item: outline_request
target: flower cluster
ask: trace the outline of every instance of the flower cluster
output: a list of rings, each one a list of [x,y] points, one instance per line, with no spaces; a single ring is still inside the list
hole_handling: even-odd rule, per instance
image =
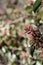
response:
[[[4,1],[1,0],[0,3],[1,3],[0,6],[1,7],[0,10],[0,65],[43,65],[43,7],[40,6],[42,6],[41,3],[43,4],[43,2],[40,0],[17,0],[19,1],[15,0],[8,0],[8,3],[7,0],[2,0]]]

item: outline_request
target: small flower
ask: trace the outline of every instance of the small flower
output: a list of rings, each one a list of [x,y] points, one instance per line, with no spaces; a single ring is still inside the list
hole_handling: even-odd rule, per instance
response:
[[[20,57],[20,58],[24,58],[28,56],[27,52],[22,51]]]
[[[34,38],[32,34],[27,34],[27,38],[30,40]]]
[[[25,33],[24,31],[19,31],[18,34],[21,38]]]
[[[33,26],[32,28],[31,24],[25,24],[24,27],[25,30],[28,31],[32,32],[33,30]]]
[[[34,38],[33,34],[34,36],[33,30],[33,26],[32,28],[31,24],[26,24],[25,23],[24,28],[27,33],[27,36],[25,36],[29,39],[33,39]]]

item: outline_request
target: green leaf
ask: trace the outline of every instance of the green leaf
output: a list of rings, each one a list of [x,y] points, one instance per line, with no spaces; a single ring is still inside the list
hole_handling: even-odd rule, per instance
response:
[[[36,0],[36,1],[33,6],[33,11],[36,12],[38,8],[41,4],[41,0]]]
[[[9,44],[13,47],[15,46],[15,43],[13,43]]]
[[[34,49],[35,51],[34,47],[31,47],[30,49],[30,53],[33,58]]]

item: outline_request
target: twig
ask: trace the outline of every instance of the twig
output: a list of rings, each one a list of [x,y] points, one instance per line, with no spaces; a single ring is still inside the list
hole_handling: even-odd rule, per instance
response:
[[[7,23],[8,25],[16,23],[21,22],[25,19],[29,17],[35,17],[33,15],[29,14],[28,15],[24,15],[18,18],[13,21]],[[0,25],[3,25],[3,21],[2,24]],[[5,20],[4,23],[6,23]]]
[[[28,14],[29,15],[25,15],[20,17],[16,19],[12,22],[10,24],[21,22],[26,18],[31,16],[32,18],[32,15]]]

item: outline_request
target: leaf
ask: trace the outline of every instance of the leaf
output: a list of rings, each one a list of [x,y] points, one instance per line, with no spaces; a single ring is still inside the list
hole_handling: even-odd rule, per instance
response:
[[[33,6],[33,11],[36,12],[38,8],[41,4],[41,0],[36,0],[36,1]]]
[[[31,47],[30,49],[30,53],[33,58],[34,49],[35,51],[34,47]]]
[[[11,45],[13,48],[16,44],[15,43],[11,43]]]
[[[36,61],[35,63],[32,65],[36,65]]]

